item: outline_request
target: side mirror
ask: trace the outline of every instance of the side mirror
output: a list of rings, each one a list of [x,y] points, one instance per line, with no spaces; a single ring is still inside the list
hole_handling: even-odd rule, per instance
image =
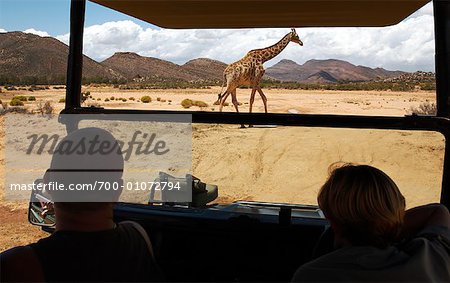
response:
[[[54,204],[50,197],[50,195],[44,191],[38,190],[32,190],[29,204],[28,215],[28,219],[31,224],[43,227],[51,227],[55,226],[56,220],[54,210]],[[35,181],[35,184],[41,183],[44,180],[39,179]]]

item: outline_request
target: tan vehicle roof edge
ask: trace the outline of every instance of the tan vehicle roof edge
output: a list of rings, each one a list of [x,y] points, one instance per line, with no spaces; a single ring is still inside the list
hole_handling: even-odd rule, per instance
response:
[[[284,27],[379,27],[393,25],[398,23],[426,4],[430,0],[351,0],[347,1],[337,0],[277,0],[273,1],[265,0],[170,0],[91,0],[91,1],[163,28],[185,29],[190,28],[251,28]]]

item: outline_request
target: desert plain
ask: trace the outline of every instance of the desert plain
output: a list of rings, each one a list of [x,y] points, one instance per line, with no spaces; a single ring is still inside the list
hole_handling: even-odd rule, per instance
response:
[[[444,137],[439,133],[427,131],[368,130],[301,127],[256,127],[242,129],[237,125],[192,124],[192,173],[204,182],[219,185],[219,197],[216,202],[225,203],[240,200],[247,200],[304,204],[316,204],[317,193],[327,176],[331,164],[348,162],[373,165],[383,170],[395,181],[406,198],[407,207],[439,201],[441,184],[444,152]],[[412,110],[423,103],[435,101],[435,92],[429,91],[400,92],[382,91],[345,91],[266,89],[269,112],[280,113],[325,114],[343,114],[377,116],[399,116],[410,115]],[[218,106],[214,104],[221,87],[202,89],[168,89],[122,90],[108,86],[83,86],[82,92],[90,92],[83,106],[130,109],[218,111]],[[19,245],[30,243],[47,235],[27,222],[27,202],[14,202],[4,198],[5,159],[4,154],[9,145],[5,143],[5,114],[1,118],[1,170],[0,235],[0,251]],[[37,101],[26,101],[24,107],[30,112],[36,111],[39,102],[50,101],[55,114],[63,109],[64,103],[60,102],[65,96],[65,89],[50,88],[32,92],[25,90],[1,91],[0,98],[6,104],[15,96],[34,96]],[[238,89],[239,110],[247,113],[250,89]],[[181,104],[184,99],[188,99],[205,102],[208,106],[183,108]],[[253,112],[264,112],[262,101],[257,94]],[[139,100],[144,96],[150,96],[152,101],[146,104]],[[222,111],[235,111],[230,100],[228,105]],[[7,113],[20,119],[25,114]]]

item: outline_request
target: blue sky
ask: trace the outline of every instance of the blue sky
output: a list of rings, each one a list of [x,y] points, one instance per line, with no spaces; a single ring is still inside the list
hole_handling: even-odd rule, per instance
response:
[[[250,50],[270,46],[291,30],[289,29],[275,29],[181,30],[163,29],[87,1],[83,53],[100,62],[111,56],[116,52],[135,52],[143,56],[149,56],[171,61],[178,64],[183,64],[192,59],[203,57],[214,59],[227,63],[237,61]],[[397,25],[383,28],[298,28],[297,31],[304,44],[303,48],[292,43],[276,58],[266,63],[266,67],[273,65],[282,59],[289,59],[301,64],[311,59],[339,59],[348,61],[354,64],[375,68],[380,67],[390,70],[415,71],[434,71],[434,39],[432,2],[428,4]],[[42,36],[52,36],[68,45],[69,28],[70,0],[0,0],[0,32],[17,31],[32,33]]]
[[[70,0],[0,0],[0,27],[8,31],[23,31],[32,28],[36,30],[46,31],[50,35],[55,37],[62,34],[69,32]],[[106,8],[87,0],[86,11],[85,25],[90,26],[111,21],[132,20],[136,23],[144,27],[156,27],[139,20]]]

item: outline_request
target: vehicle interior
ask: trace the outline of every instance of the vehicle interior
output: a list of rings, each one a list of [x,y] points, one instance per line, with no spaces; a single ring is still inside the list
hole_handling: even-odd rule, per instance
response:
[[[155,251],[155,255],[168,281],[289,281],[298,267],[330,249],[331,241],[320,236],[330,226],[314,200],[320,184],[306,181],[312,172],[297,173],[294,169],[283,176],[270,176],[275,184],[295,186],[291,179],[298,178],[298,186],[312,186],[311,197],[286,199],[281,196],[248,198],[242,193],[242,199],[226,199],[222,193],[226,192],[220,178],[220,172],[214,173],[219,177],[211,179],[206,168],[201,175],[193,174],[207,184],[203,188],[193,185],[192,203],[142,203],[120,202],[114,207],[116,221],[131,220],[139,222],[149,234]],[[293,129],[299,134],[291,139],[308,138],[307,132],[313,129],[322,131],[320,143],[322,147],[313,148],[307,158],[295,150],[302,147],[301,141],[293,142],[290,156],[301,163],[303,159],[318,160],[328,141],[335,138],[342,144],[343,151],[336,152],[336,158],[352,162],[367,162],[365,158],[358,159],[351,150],[358,151],[358,146],[346,148],[351,143],[364,144],[368,138],[379,142],[393,131],[402,133],[413,141],[421,137],[438,139],[444,148],[440,170],[430,177],[430,182],[438,194],[435,198],[450,209],[450,0],[433,0],[435,43],[436,94],[437,114],[432,116],[406,115],[401,117],[323,114],[264,113],[119,109],[83,106],[81,102],[83,40],[86,0],[71,0],[70,39],[65,107],[61,114],[88,115],[99,121],[113,119],[117,122],[134,122],[129,117],[135,114],[190,115],[192,126],[225,125],[237,128],[242,124],[254,125],[256,131],[267,131],[272,126]],[[383,27],[397,24],[428,3],[428,0],[335,0],[331,1],[301,0],[267,1],[263,0],[203,1],[192,0],[156,1],[151,0],[139,1],[91,0],[95,3],[160,27],[170,29],[194,29],[279,28],[336,27]],[[37,203],[46,197],[33,195],[30,204],[29,221],[51,232],[54,219],[39,219]],[[411,150],[411,155],[404,156],[404,163],[391,165],[396,168],[414,168],[418,171],[417,180],[411,181],[422,185],[420,171],[429,169],[426,164],[418,164],[414,156],[426,153]],[[375,141],[371,146],[375,152],[372,157],[377,160],[376,147],[406,146],[397,143],[379,145]],[[361,139],[356,141],[347,137],[349,131],[360,133]],[[68,132],[79,126],[69,122],[66,126]],[[238,191],[248,185],[249,181],[235,186]],[[232,166],[247,166],[236,159]],[[239,144],[239,140],[230,135],[231,143]],[[255,189],[266,190],[258,183],[254,183]],[[203,165],[213,171],[214,163]],[[228,186],[237,180],[230,178]],[[397,174],[401,184],[401,170]],[[173,178],[163,174],[159,178]],[[227,174],[240,174],[230,170]],[[327,164],[339,160],[327,160]],[[432,189],[422,187],[423,192]]]

